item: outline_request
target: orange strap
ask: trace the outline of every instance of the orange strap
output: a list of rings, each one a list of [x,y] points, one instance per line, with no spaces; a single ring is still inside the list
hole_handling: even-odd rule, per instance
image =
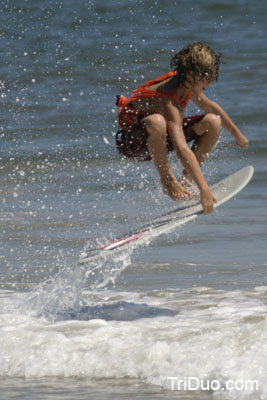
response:
[[[177,71],[171,71],[155,79],[149,81],[144,84],[132,92],[130,97],[126,98],[125,96],[121,96],[118,101],[118,106],[121,107],[126,106],[132,102],[138,100],[145,98],[158,97],[167,97],[176,100],[180,105],[183,110],[186,107],[193,93],[190,92],[184,102],[178,95],[171,93],[165,92],[161,92],[153,90],[147,89],[148,87],[165,80],[176,75],[177,75]]]

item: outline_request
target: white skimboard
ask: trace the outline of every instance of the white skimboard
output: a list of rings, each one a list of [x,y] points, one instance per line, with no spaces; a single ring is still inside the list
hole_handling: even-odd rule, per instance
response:
[[[155,219],[138,229],[113,241],[107,243],[95,249],[88,251],[84,257],[80,259],[79,264],[85,264],[92,261],[100,256],[102,256],[117,252],[126,247],[141,239],[150,238],[169,232],[182,225],[194,219],[203,212],[202,206],[200,202],[195,200],[189,200],[182,203],[184,206],[175,209]],[[247,166],[232,174],[215,184],[210,186],[211,190],[218,202],[214,204],[215,208],[221,205],[233,197],[243,189],[248,184],[252,177],[255,169],[251,166]]]

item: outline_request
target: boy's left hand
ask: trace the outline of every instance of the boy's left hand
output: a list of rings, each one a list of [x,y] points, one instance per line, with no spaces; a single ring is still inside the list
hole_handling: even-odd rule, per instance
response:
[[[236,145],[241,148],[247,149],[248,147],[249,140],[248,142],[248,140],[244,135],[240,133],[236,139],[235,142],[236,140]]]

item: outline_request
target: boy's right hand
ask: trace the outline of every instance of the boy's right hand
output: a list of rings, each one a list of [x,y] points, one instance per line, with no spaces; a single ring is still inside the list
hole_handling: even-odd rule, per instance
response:
[[[241,148],[247,149],[248,147],[249,142],[247,138],[242,134],[240,133],[236,139],[236,145]]]
[[[203,209],[203,213],[206,215],[212,212],[214,208],[214,203],[218,203],[217,199],[215,197],[212,193],[208,187],[207,189],[203,190],[200,191],[200,199]]]

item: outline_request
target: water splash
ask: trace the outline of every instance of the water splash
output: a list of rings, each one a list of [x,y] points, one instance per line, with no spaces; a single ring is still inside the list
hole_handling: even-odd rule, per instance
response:
[[[114,285],[117,278],[131,263],[132,256],[135,250],[139,250],[151,244],[158,236],[169,233],[177,228],[177,220],[165,225],[164,224],[147,231],[145,235],[138,238],[138,240],[130,242],[123,246],[114,249],[110,251],[101,251],[91,258],[83,259],[73,268],[70,266],[65,266],[52,278],[44,282],[37,287],[33,294],[29,295],[29,300],[31,307],[39,315],[43,315],[54,320],[66,310],[71,310],[75,313],[79,313],[82,307],[86,306],[82,295],[84,291],[93,293],[104,288],[110,283]],[[178,221],[178,225],[182,225],[196,218],[196,214]]]
[[[78,312],[85,304],[81,294],[85,291],[93,293],[98,290],[105,287],[110,283],[115,284],[116,279],[131,263],[131,256],[136,246],[132,246],[114,255],[108,255],[101,256],[97,259],[82,265],[77,264],[74,269],[69,266],[65,266],[53,277],[41,283],[30,295],[28,301],[32,310],[40,315],[55,319],[66,310],[72,309],[74,312]]]

